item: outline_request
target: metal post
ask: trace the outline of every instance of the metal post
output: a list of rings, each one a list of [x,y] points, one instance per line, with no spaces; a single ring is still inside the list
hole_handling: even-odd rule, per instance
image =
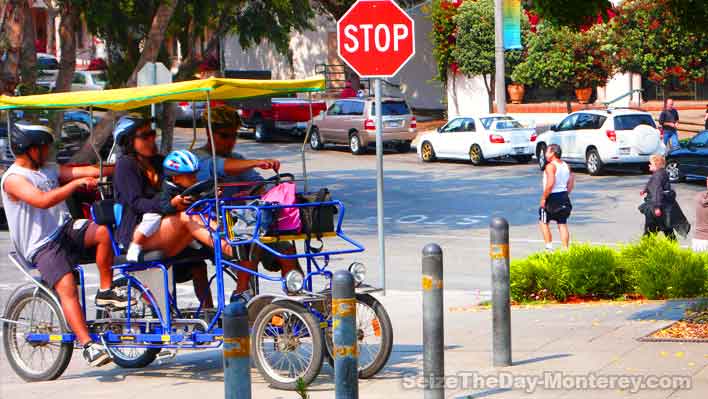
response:
[[[494,217],[490,224],[490,252],[492,272],[492,291],[493,367],[499,367],[512,366],[511,349],[510,290],[509,259],[509,226],[507,221],[500,217]]]
[[[358,354],[356,320],[356,303],[354,287],[354,279],[351,273],[345,270],[339,270],[334,273],[332,284],[332,305],[334,356],[335,399],[358,399]]]
[[[374,79],[375,85],[376,140],[377,174],[377,223],[379,251],[379,271],[380,287],[383,289],[382,294],[386,295],[385,252],[384,225],[384,217],[383,194],[384,187],[383,172],[383,143],[382,134],[383,124],[381,98],[381,78]]]
[[[156,113],[156,106],[153,102],[150,106],[151,112],[151,129],[155,130],[157,126],[156,121],[155,123]],[[152,80],[151,84],[153,85],[157,84],[157,63],[155,62],[156,63],[151,63],[153,71],[152,76]]]
[[[213,137],[213,132],[211,120],[211,107],[210,94],[207,90],[206,94],[207,116],[207,127],[209,139],[211,144],[213,176],[214,182],[215,210],[217,226],[220,226],[220,211],[218,189],[218,183],[216,154]],[[220,245],[219,242],[214,241],[214,246]]]
[[[191,151],[196,143],[197,134],[196,119],[197,119],[196,112],[195,102],[191,100],[192,115],[192,119],[193,137],[189,148]]]
[[[444,393],[444,346],[443,276],[443,256],[441,247],[436,244],[428,244],[423,248],[422,269],[423,311],[423,331],[424,359],[423,367],[424,399],[444,399]]]
[[[223,320],[224,330],[223,352],[225,395],[225,399],[251,399],[250,348],[250,339],[247,310],[243,303],[233,303],[225,307]]]
[[[505,71],[504,50],[503,31],[503,0],[495,0],[495,63],[496,67],[495,78],[495,89],[497,108],[497,112],[501,114],[506,114]]]
[[[305,150],[310,137],[313,124],[313,120],[312,97],[311,92],[308,92],[309,114],[309,121],[303,144],[301,150],[302,170],[304,182],[304,192],[308,192],[308,180],[306,164],[306,157]]]

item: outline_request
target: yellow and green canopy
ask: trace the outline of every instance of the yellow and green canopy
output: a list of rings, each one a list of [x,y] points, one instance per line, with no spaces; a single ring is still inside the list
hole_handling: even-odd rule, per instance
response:
[[[321,91],[325,90],[325,80],[319,77],[300,80],[260,80],[216,78],[212,78],[157,85],[95,91],[68,92],[12,97],[14,96],[0,96],[0,110],[9,109],[48,109],[81,108],[90,107],[118,111],[123,111],[168,101],[198,101],[239,99],[263,96],[283,95],[291,93]]]

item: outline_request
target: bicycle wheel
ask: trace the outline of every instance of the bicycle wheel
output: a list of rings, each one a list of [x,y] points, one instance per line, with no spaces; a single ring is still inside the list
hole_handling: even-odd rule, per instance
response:
[[[359,378],[365,379],[373,377],[384,367],[390,356],[393,344],[393,332],[390,319],[383,305],[374,297],[368,294],[357,294],[356,320],[357,328],[357,341],[359,356]],[[332,326],[325,328],[325,340],[327,348],[327,360],[331,367],[334,367],[333,353]]]
[[[119,347],[114,344],[108,344],[107,349],[110,353],[114,363],[123,368],[142,368],[152,363],[161,349],[157,348],[123,347]],[[137,298],[137,304],[131,307],[131,319],[137,319],[154,318],[157,324],[157,314],[152,304],[146,299],[135,285],[131,285],[131,298]],[[127,309],[122,309],[118,310],[107,308],[96,310],[96,319],[123,319],[127,317]],[[130,329],[123,323],[111,323],[109,329],[116,334],[137,334],[141,333],[139,324],[132,324]],[[124,276],[114,281],[114,287],[126,290],[128,281]]]
[[[3,341],[4,349],[11,367],[24,380],[29,382],[55,380],[62,374],[70,362],[74,343],[51,342],[34,343],[26,340],[26,334],[32,333],[56,335],[66,333],[70,333],[60,307],[43,291],[33,286],[28,286],[20,289],[7,305],[4,318],[13,322],[3,322]]]
[[[287,301],[279,301],[265,306],[258,315],[253,325],[251,355],[260,373],[274,388],[288,390],[296,389],[298,379],[302,378],[305,384],[311,383],[319,373],[323,359],[323,342],[318,321],[306,308],[298,303]]]

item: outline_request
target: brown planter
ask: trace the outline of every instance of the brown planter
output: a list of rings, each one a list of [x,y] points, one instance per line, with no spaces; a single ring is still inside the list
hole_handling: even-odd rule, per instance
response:
[[[522,84],[512,83],[507,86],[507,91],[509,95],[510,100],[512,104],[521,104],[525,93],[525,86]]]
[[[583,88],[575,89],[575,91],[576,97],[579,103],[583,104],[587,104],[589,101],[592,94],[592,87],[586,87],[588,88]]]

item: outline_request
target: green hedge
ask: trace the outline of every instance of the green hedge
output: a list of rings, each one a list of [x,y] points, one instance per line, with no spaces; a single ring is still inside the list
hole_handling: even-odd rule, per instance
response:
[[[583,244],[572,245],[567,251],[562,251],[538,253],[521,260],[512,261],[510,270],[512,299],[518,302],[545,300],[565,301],[571,296],[615,299],[626,294],[640,294],[649,299],[684,298],[708,295],[708,254],[697,254],[662,236],[643,237],[639,242],[616,248]]]

